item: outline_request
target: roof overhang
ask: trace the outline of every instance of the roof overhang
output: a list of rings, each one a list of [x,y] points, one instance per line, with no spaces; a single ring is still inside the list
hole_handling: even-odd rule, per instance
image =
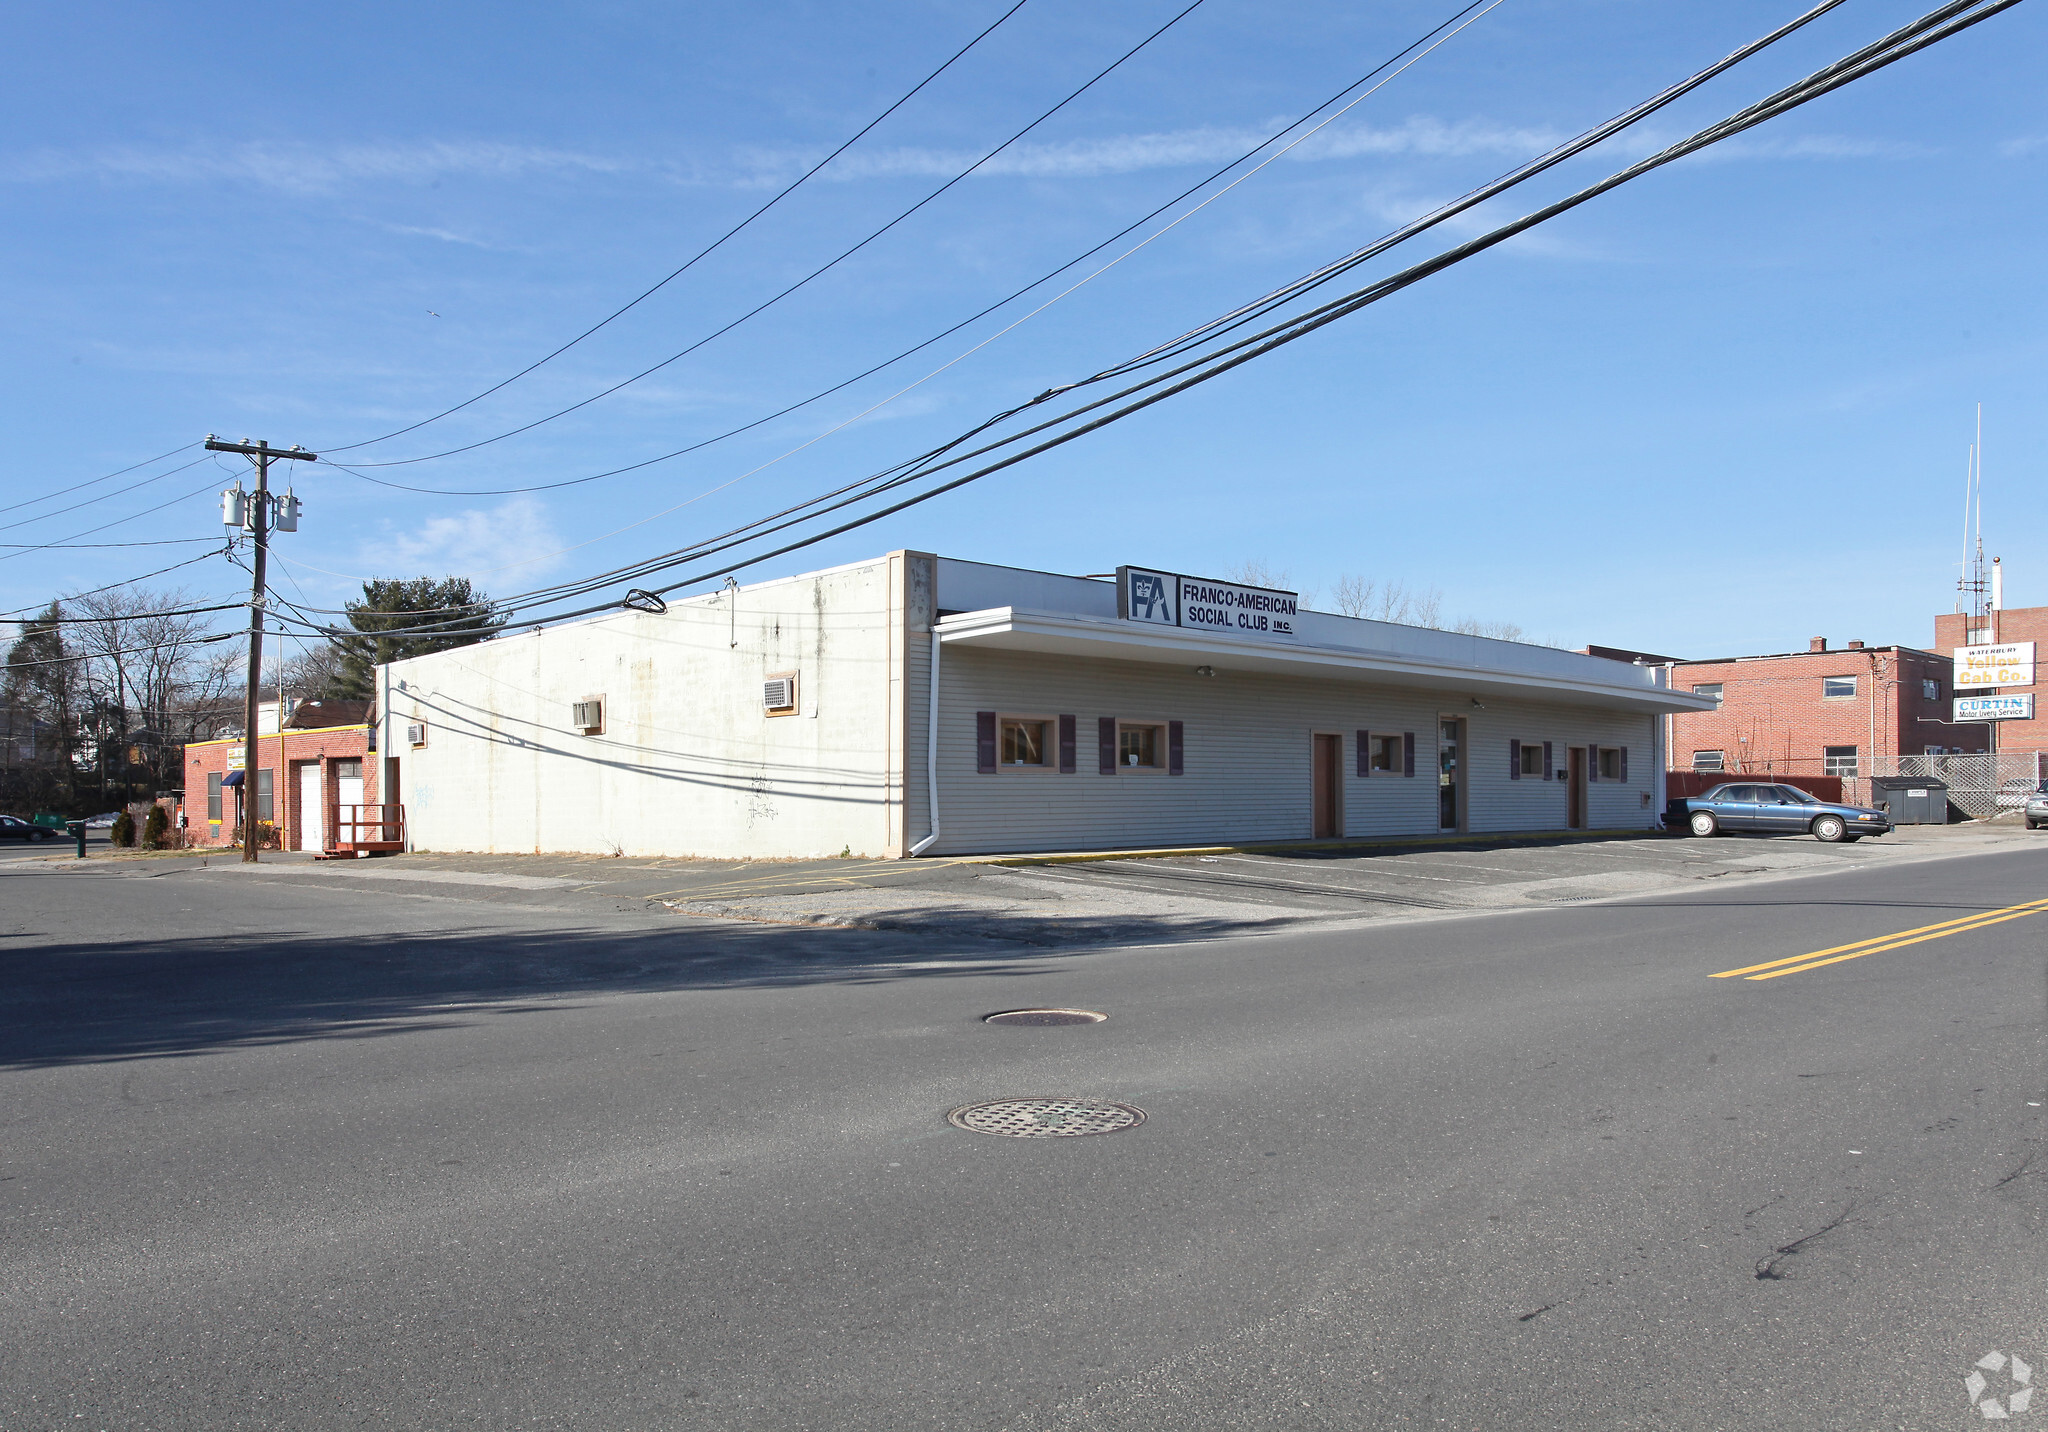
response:
[[[1477,698],[1489,695],[1652,713],[1713,711],[1718,701],[1663,687],[1604,682],[1586,677],[1465,664],[1401,653],[1300,644],[1265,643],[1202,632],[1014,608],[997,608],[948,616],[933,628],[943,643],[977,648],[1193,667],[1211,666],[1219,673],[1257,673],[1400,686]],[[1621,667],[1628,672],[1644,672],[1645,668]]]

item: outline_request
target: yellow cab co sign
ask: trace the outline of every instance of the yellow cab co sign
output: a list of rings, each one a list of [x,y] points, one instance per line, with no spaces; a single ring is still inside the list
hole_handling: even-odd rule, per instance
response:
[[[1144,624],[1190,629],[1264,640],[1297,641],[1298,593],[1251,587],[1233,583],[1126,566],[1118,568],[1118,608],[1121,618]]]
[[[1955,651],[1954,687],[1961,689],[2034,685],[2034,642],[1963,646]]]

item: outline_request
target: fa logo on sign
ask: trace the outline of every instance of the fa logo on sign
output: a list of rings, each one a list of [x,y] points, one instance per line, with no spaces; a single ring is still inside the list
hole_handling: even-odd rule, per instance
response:
[[[1167,600],[1167,586],[1164,579],[1155,575],[1133,573],[1130,578],[1130,602],[1133,616],[1144,621],[1158,621],[1169,618],[1164,610]]]

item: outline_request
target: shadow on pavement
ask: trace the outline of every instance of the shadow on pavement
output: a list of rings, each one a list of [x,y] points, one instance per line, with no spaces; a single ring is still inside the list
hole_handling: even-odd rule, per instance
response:
[[[1213,939],[1255,930],[1262,921],[1133,918],[1101,922],[1062,922],[1055,938],[1042,917],[976,914],[973,929],[949,940],[872,930],[697,922],[686,917],[651,929],[429,930],[397,936],[356,936],[310,931],[81,943],[36,943],[0,952],[0,1070],[166,1056],[302,1041],[374,1038],[452,1027],[484,1014],[558,1009],[562,999],[616,993],[862,984],[963,975],[1021,975],[1080,946]]]

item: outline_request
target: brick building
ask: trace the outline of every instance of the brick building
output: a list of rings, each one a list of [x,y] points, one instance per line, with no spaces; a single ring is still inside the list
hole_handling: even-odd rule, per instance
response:
[[[1831,650],[1825,638],[1814,638],[1806,652],[1675,663],[1672,686],[1720,698],[1717,711],[1671,715],[1668,749],[1672,769],[1755,774],[1856,777],[1892,770],[1899,756],[1986,750],[1982,724],[1958,726],[1951,722],[1952,662],[1946,655],[1902,646],[1868,647],[1859,641]]]
[[[2035,714],[2032,719],[2003,720],[1975,727],[1980,733],[1995,725],[1995,749],[2002,753],[2048,753],[2048,683],[2043,682],[2039,657],[2048,650],[2048,607],[1994,610],[1980,617],[1962,613],[1938,615],[1935,619],[1935,650],[1950,658],[1961,646],[2012,643],[2034,643],[2036,660],[2034,685],[1966,690],[1963,694],[2032,695]],[[1985,738],[1980,735],[1976,749],[1985,749]]]
[[[243,737],[189,744],[185,751],[184,806],[180,816],[188,845],[224,847],[237,841],[244,802],[252,788],[258,821],[273,824],[283,849],[321,851],[336,845],[338,812],[344,808],[378,801],[373,721],[368,701],[306,701],[292,709],[280,727],[274,705],[261,712],[258,727],[259,771],[251,782],[243,768],[247,748]]]

